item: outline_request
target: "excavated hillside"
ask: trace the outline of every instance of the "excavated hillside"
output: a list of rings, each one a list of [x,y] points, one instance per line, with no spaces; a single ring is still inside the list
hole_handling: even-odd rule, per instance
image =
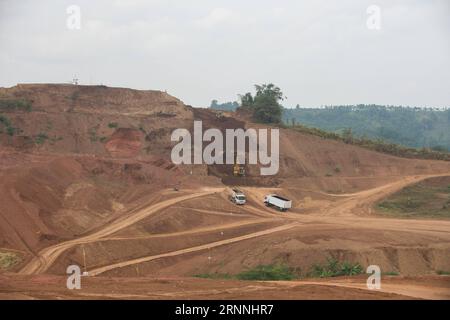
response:
[[[87,154],[117,157],[134,157],[151,153],[166,154],[170,147],[160,140],[176,128],[190,126],[193,117],[192,109],[186,106],[179,100],[166,93],[158,91],[142,91],[101,86],[85,86],[46,84],[19,84],[13,88],[0,88],[0,111],[7,119],[14,131],[10,136],[2,134],[1,144],[5,146],[10,146],[20,150],[59,153]],[[29,108],[21,107],[20,101],[27,101]]]
[[[170,140],[172,130],[179,128],[186,128],[192,132],[193,120],[203,120],[203,130],[210,128],[218,128],[223,132],[228,128],[268,128],[233,116],[224,116],[210,110],[192,108],[166,93],[158,91],[146,91],[100,86],[93,86],[46,84],[20,84],[11,88],[0,88],[0,113],[8,124],[0,123],[0,142],[3,147],[8,147],[20,152],[65,155],[89,155],[115,159],[130,159],[154,157],[166,162],[167,167],[171,165],[170,156],[171,149],[174,144]],[[260,180],[260,165],[247,165],[247,176],[256,180],[249,179],[248,183],[279,183],[288,178],[349,177],[361,177],[415,174],[424,174],[448,169],[448,163],[442,162],[404,159],[379,153],[343,143],[293,131],[288,129],[280,129],[280,169],[277,175]],[[215,165],[208,168],[200,165],[193,168],[223,178],[225,182],[233,183],[231,165]]]
[[[48,244],[71,238],[88,231],[114,218],[129,205],[139,203],[145,195],[161,188],[177,185],[183,179],[184,173],[170,161],[170,134],[173,129],[192,126],[193,113],[191,108],[166,93],[158,91],[145,91],[99,86],[84,86],[49,84],[21,84],[11,88],[0,88],[0,152],[1,156],[0,167],[2,198],[0,205],[0,247],[10,248],[32,252]]]
[[[9,88],[0,88],[0,226],[0,249],[19,252],[22,260],[14,268],[26,274],[42,272],[63,273],[67,264],[74,261],[82,264],[86,253],[95,272],[118,275],[163,274],[189,275],[212,271],[238,272],[245,266],[251,266],[283,259],[303,268],[326,258],[329,251],[368,262],[378,254],[386,268],[408,270],[408,265],[423,256],[423,268],[410,272],[423,272],[448,265],[448,240],[439,228],[448,228],[438,222],[422,226],[416,222],[404,230],[403,222],[392,223],[375,219],[368,224],[375,229],[362,232],[371,213],[370,205],[402,187],[428,176],[450,174],[450,162],[400,158],[286,129],[280,129],[280,170],[275,176],[260,177],[260,165],[246,165],[246,177],[233,177],[231,165],[174,165],[169,157],[174,144],[170,139],[173,129],[184,128],[193,131],[193,120],[203,120],[203,129],[218,128],[223,132],[228,128],[267,128],[238,115],[218,113],[210,110],[193,108],[164,92],[105,87],[56,84],[24,84]],[[263,206],[260,199],[268,192],[279,192],[295,201],[292,212],[281,217]],[[238,208],[229,202],[225,187],[238,184],[249,194],[248,205]],[[218,247],[214,254],[222,260],[213,260],[211,265],[205,263],[203,251],[208,242]],[[434,246],[429,259],[425,245]]]

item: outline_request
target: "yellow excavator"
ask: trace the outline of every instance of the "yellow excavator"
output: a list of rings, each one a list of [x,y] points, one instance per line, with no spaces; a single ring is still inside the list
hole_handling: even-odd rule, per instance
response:
[[[237,177],[241,177],[245,176],[245,167],[242,165],[237,163],[236,159],[237,157],[236,153],[235,152],[233,171],[233,175]]]

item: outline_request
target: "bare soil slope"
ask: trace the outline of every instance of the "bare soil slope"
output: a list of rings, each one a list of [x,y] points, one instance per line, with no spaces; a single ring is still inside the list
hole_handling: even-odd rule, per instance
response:
[[[0,283],[0,294],[13,297],[122,298],[145,297],[149,298],[204,297],[214,291],[214,297],[263,297],[283,297],[280,288],[300,298],[302,288],[307,285],[315,297],[341,297],[343,286],[350,297],[387,298],[443,298],[448,287],[443,280],[432,280],[440,294],[432,297],[429,290],[409,295],[396,286],[392,292],[370,293],[353,284],[279,283],[249,284],[232,281],[226,284],[221,280],[201,281],[187,280],[188,293],[174,292],[171,282],[161,287],[161,294],[147,295],[140,291],[145,286],[154,286],[158,278],[189,277],[201,273],[224,273],[235,274],[258,265],[281,262],[306,272],[316,263],[322,263],[329,257],[360,263],[364,267],[376,263],[385,272],[395,272],[416,277],[450,270],[450,222],[430,219],[410,220],[381,217],[375,214],[373,205],[389,195],[428,178],[449,176],[450,162],[403,159],[285,129],[280,129],[280,172],[273,177],[260,177],[258,166],[247,166],[246,178],[232,177],[231,165],[174,165],[170,160],[172,130],[178,128],[193,129],[193,120],[203,120],[203,128],[264,128],[243,118],[192,108],[163,92],[135,90],[98,86],[48,85],[19,85],[0,89],[0,113],[11,128],[0,132],[0,251],[17,253],[20,262],[11,267]],[[94,277],[88,280],[95,289],[78,296],[63,292],[59,285],[67,266],[76,262]],[[293,210],[283,214],[263,206],[262,199],[266,193],[278,193],[293,199]],[[230,185],[239,185],[247,194],[248,204],[237,208],[229,200]],[[122,291],[112,294],[104,279],[127,284]],[[38,284],[49,280],[49,290],[39,292]],[[18,100],[31,101],[31,109],[26,109]],[[149,276],[154,278],[137,285],[138,280]]]

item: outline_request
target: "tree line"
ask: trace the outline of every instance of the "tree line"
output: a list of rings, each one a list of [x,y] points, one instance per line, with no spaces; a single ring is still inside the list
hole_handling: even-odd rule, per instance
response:
[[[387,143],[398,144],[413,148],[427,148],[437,151],[450,152],[450,109],[426,108],[369,104],[325,106],[320,108],[305,108],[298,105],[293,108],[284,108],[281,103],[285,98],[280,88],[271,83],[269,84],[255,85],[255,93],[247,93],[238,95],[239,101],[220,103],[216,100],[212,101],[210,107],[217,110],[234,111],[240,109],[249,111],[252,115],[254,121],[262,123],[282,124],[290,126],[298,125],[316,128],[343,136],[361,139],[379,140]]]

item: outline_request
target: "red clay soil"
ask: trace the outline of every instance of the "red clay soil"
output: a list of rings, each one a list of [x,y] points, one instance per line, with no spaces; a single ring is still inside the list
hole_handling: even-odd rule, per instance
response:
[[[191,299],[243,299],[274,300],[281,299],[285,300],[336,299],[340,300],[363,299],[376,300],[429,299],[449,299],[450,281],[449,277],[420,277],[416,278],[388,277],[383,277],[381,290],[368,290],[365,284],[365,278],[335,278],[331,282],[323,280],[317,281],[268,282],[225,280],[213,280],[194,278],[176,278],[172,277],[152,278],[142,277],[134,278],[82,277],[81,290],[67,290],[66,285],[66,277],[50,275],[24,276],[8,274],[1,276],[0,299],[75,299],[79,300],[92,299]]]
[[[2,113],[19,131],[12,137],[0,132],[0,251],[17,252],[22,262],[0,274],[0,298],[149,298],[153,299],[196,298],[383,298],[445,298],[449,278],[439,276],[428,283],[416,282],[421,277],[450,271],[450,222],[445,220],[414,220],[385,218],[375,214],[373,204],[407,186],[431,177],[449,176],[450,162],[404,159],[286,129],[280,129],[280,171],[274,177],[259,177],[259,166],[247,166],[247,178],[232,178],[231,166],[175,165],[170,160],[172,130],[176,128],[192,129],[194,119],[203,121],[204,128],[263,128],[245,118],[185,106],[181,101],[163,92],[135,90],[98,86],[48,85],[20,85],[9,89],[0,88],[0,95],[11,99],[24,98],[32,101],[32,111],[3,109]],[[403,280],[391,279],[389,290],[378,292],[368,291],[357,284],[327,278],[326,283],[267,283],[193,279],[188,277],[200,273],[238,273],[261,264],[280,262],[307,272],[314,263],[323,263],[330,257],[362,264],[363,268],[376,263],[386,272],[396,272],[413,277]],[[75,262],[98,276],[85,278],[87,291],[69,291],[61,287],[66,266]],[[293,199],[293,208],[285,214],[263,206],[262,199],[266,193],[278,193]],[[225,185],[239,185],[247,195],[248,204],[238,208],[229,201],[230,190]],[[430,286],[436,289],[437,295],[430,294]]]

